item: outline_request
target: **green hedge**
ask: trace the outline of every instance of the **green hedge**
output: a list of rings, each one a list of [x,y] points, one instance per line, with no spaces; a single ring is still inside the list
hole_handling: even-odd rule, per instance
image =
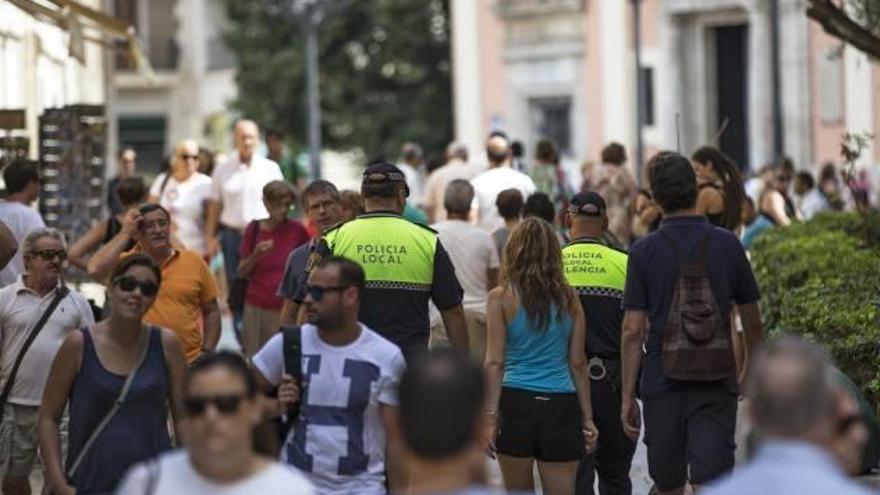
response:
[[[808,222],[767,231],[758,238],[751,255],[757,280],[762,292],[761,308],[766,330],[771,334],[782,331],[798,333],[826,347],[839,367],[858,384],[873,404],[880,405],[880,215],[875,213],[864,216],[853,213],[825,213]]]

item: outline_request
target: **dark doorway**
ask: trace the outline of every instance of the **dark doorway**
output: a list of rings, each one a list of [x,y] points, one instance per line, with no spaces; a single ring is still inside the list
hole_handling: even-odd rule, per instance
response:
[[[118,147],[130,146],[134,148],[137,154],[137,168],[139,173],[157,174],[161,171],[165,153],[166,118],[162,116],[125,116],[118,119]]]
[[[530,99],[530,115],[532,131],[537,138],[547,138],[553,140],[558,146],[561,153],[567,155],[571,155],[571,99],[567,97],[552,97],[548,98],[538,98]]]
[[[748,82],[748,25],[721,26],[713,28],[715,39],[715,69],[717,118],[715,124],[715,128],[711,130],[713,137],[725,127],[718,142],[719,148],[735,160],[741,170],[747,170],[749,166],[749,147],[747,130]]]

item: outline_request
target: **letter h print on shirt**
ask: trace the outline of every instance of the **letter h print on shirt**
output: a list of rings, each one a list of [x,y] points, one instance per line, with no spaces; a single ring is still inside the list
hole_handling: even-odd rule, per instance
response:
[[[303,355],[304,367],[304,387],[303,394],[304,402],[301,408],[300,419],[293,427],[293,442],[287,445],[287,455],[289,462],[302,471],[312,473],[314,465],[314,456],[307,451],[308,425],[323,426],[341,426],[347,428],[347,454],[338,459],[338,475],[356,475],[367,471],[369,460],[364,444],[365,411],[369,405],[372,385],[380,376],[380,368],[371,362],[348,359],[344,359],[343,376],[349,380],[335,379],[334,383],[339,385],[349,382],[348,402],[345,407],[314,405],[309,403],[309,387],[312,382],[312,377],[320,373],[322,356],[318,355]]]

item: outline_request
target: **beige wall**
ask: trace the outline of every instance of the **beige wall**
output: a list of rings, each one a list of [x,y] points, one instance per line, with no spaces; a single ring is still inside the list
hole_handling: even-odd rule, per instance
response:
[[[812,125],[813,155],[813,165],[820,165],[827,161],[837,161],[840,155],[840,144],[842,134],[846,132],[846,110],[842,93],[845,89],[844,80],[844,70],[842,57],[837,60],[824,60],[827,56],[828,52],[840,46],[839,41],[824,33],[821,27],[812,21],[809,28],[810,56],[809,62],[810,70],[810,86]],[[841,72],[840,97],[840,118],[836,120],[823,119],[820,113],[820,101],[822,97],[822,91],[821,72],[828,69],[829,65],[838,65]]]
[[[603,132],[604,126],[604,107],[603,103],[604,90],[599,76],[601,72],[601,18],[598,11],[600,7],[596,2],[588,2],[584,17],[584,35],[586,40],[585,51],[585,62],[586,72],[583,78],[583,88],[587,107],[588,123],[584,130],[586,135],[582,136],[588,144],[586,156],[580,158],[587,160],[598,161],[604,138]]]
[[[482,123],[484,136],[491,131],[492,120],[495,116],[501,117],[501,124],[503,128],[506,124],[505,105],[506,81],[503,57],[503,48],[504,38],[503,25],[496,12],[496,0],[473,0],[481,3],[479,15],[480,63],[480,73],[473,76],[481,79]],[[481,150],[474,150],[473,156],[482,155]]]

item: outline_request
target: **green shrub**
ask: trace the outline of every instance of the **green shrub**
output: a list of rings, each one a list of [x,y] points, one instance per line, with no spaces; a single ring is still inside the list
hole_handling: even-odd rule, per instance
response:
[[[771,333],[785,331],[799,334],[826,347],[839,367],[857,383],[874,404],[880,404],[880,218],[876,214],[863,217],[856,214],[828,213],[808,222],[768,231],[761,235],[755,245],[752,255],[755,274],[762,293],[761,308],[766,330]]]

